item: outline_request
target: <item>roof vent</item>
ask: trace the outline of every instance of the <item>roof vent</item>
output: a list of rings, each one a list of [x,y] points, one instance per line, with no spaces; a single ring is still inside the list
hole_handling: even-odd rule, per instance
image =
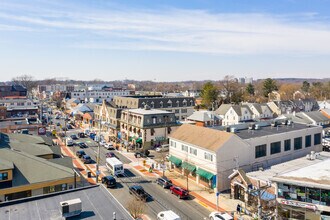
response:
[[[306,157],[307,160],[311,160],[311,158],[310,154],[307,154]]]
[[[149,105],[145,105],[144,108],[146,110],[150,110],[150,106]]]
[[[260,125],[258,124],[255,125],[255,130],[259,130],[260,129]]]
[[[315,160],[316,158],[315,151],[311,151],[311,152],[310,156],[311,160]]]
[[[232,127],[231,129],[230,127],[230,132],[232,133],[236,133],[237,132],[237,128]]]

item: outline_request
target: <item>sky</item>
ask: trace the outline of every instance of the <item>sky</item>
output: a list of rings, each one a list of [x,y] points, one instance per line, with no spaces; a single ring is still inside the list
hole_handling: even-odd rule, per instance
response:
[[[321,78],[330,77],[330,0],[278,0],[274,1],[254,0],[129,0],[114,1],[109,0],[0,0],[0,81],[6,81],[23,74],[31,75],[38,79],[52,78],[86,80],[101,79],[106,81],[127,79],[161,81],[210,80],[221,80],[226,75],[233,75],[237,77],[270,78]]]

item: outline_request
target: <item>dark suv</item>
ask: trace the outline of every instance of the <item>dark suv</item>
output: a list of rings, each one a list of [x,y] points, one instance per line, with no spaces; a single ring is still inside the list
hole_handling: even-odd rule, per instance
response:
[[[102,177],[102,183],[106,185],[108,187],[113,188],[111,187],[116,187],[116,179],[112,176],[106,176]]]
[[[170,180],[165,177],[161,177],[156,179],[156,183],[160,185],[164,188],[169,188],[173,185],[171,180]]]
[[[84,155],[86,154],[84,150],[79,150],[76,152],[76,156],[78,156],[80,158]]]

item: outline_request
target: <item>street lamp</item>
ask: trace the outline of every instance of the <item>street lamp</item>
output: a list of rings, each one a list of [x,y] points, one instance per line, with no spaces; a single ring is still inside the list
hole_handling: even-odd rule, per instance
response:
[[[102,124],[106,123],[101,121],[101,117],[100,115],[99,122],[99,128],[98,143],[97,159],[96,170],[96,183],[98,183],[98,178],[100,173],[99,169],[100,153],[100,147],[101,131],[101,122]]]

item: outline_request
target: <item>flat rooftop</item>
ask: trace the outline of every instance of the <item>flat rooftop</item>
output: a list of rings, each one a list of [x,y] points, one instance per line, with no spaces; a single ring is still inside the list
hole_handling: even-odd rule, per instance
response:
[[[263,171],[258,171],[246,173],[248,177],[265,181],[273,180],[283,182],[290,182],[298,184],[318,186],[322,188],[330,188],[330,152],[320,152],[315,160],[309,160],[303,157],[283,163],[276,165],[270,167],[270,168]]]
[[[270,125],[266,126],[262,126],[257,130],[250,130],[246,127],[248,127],[249,123],[248,122],[245,126],[246,128],[241,128],[243,129],[237,128],[239,129],[234,133],[242,139],[248,139],[278,134],[307,129],[318,127],[323,128],[319,126],[317,126],[295,123],[292,125],[278,125],[277,127],[273,127]],[[218,126],[214,127],[210,127],[218,130],[224,130],[226,129],[222,126]],[[232,127],[236,127],[236,126],[230,126]]]
[[[134,113],[144,115],[148,115],[163,114],[173,114],[172,112],[164,111],[165,110],[151,109],[147,110],[142,108],[140,109],[130,109],[128,110],[130,113]],[[123,112],[127,112],[127,110],[123,110],[125,111]]]
[[[62,216],[60,206],[60,202],[73,199],[80,198],[82,202],[82,212],[79,216],[70,218],[71,220],[76,219],[93,219],[97,220],[102,219],[112,219],[113,212],[116,212],[116,219],[120,220],[122,219],[129,220],[133,219],[129,214],[117,201],[103,186],[97,186],[95,187],[82,189],[76,191],[66,192],[59,194],[42,196],[37,198],[30,198],[25,201],[25,200],[13,202],[3,203],[0,204],[0,212],[1,220],[13,220],[30,219],[37,220],[60,219],[64,219]]]

